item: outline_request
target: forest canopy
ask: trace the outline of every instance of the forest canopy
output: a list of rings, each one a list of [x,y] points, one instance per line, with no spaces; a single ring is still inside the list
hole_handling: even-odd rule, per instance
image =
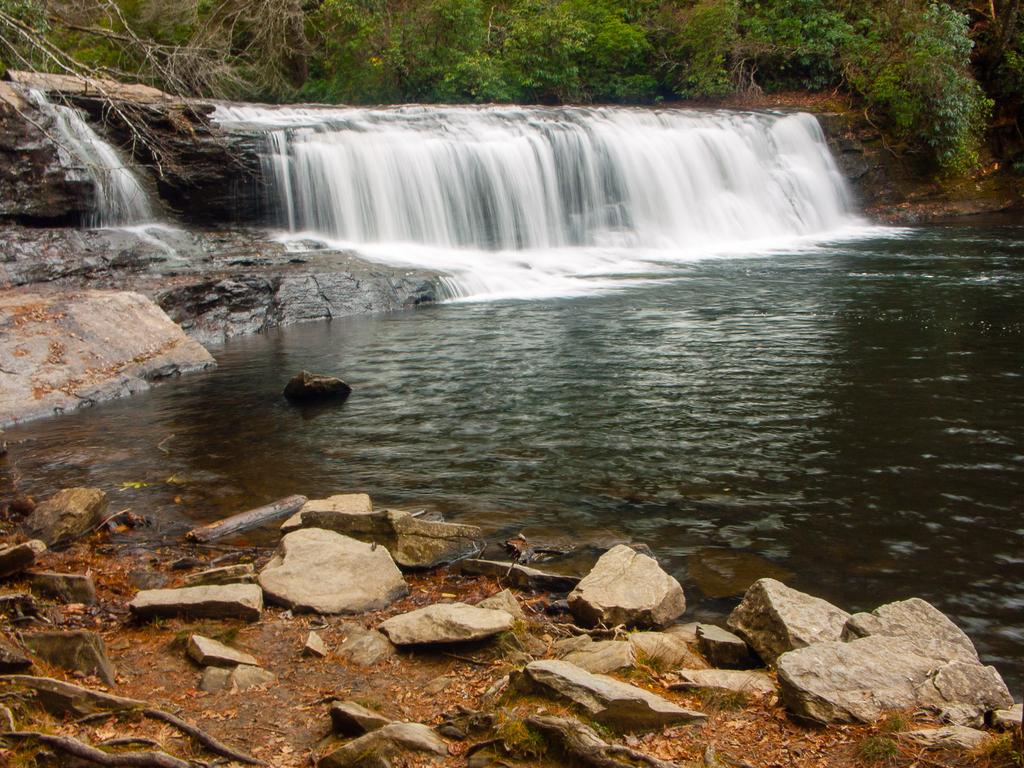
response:
[[[962,174],[976,165],[987,126],[1013,123],[1019,136],[1024,95],[1024,34],[1019,1],[943,2],[929,0],[187,0],[0,0],[0,61],[8,67],[61,71],[61,67],[147,82],[178,94],[243,99],[367,104],[417,102],[654,103],[780,91],[838,92],[850,95],[892,135],[914,147],[944,174]]]

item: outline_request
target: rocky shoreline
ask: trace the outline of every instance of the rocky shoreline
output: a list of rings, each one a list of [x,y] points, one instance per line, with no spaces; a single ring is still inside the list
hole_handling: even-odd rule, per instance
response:
[[[343,494],[307,502],[283,524],[276,548],[171,541],[156,549],[134,546],[130,535],[114,544],[107,532],[141,522],[110,513],[102,489],[68,489],[37,505],[25,498],[7,510],[5,546],[0,552],[2,640],[0,644],[1,758],[65,765],[68,753],[132,754],[118,764],[183,766],[209,752],[235,764],[346,766],[497,766],[501,765],[698,766],[1011,765],[1021,713],[995,668],[983,665],[967,635],[931,605],[913,597],[856,615],[757,573],[723,626],[687,621],[684,590],[643,546],[615,544],[576,576],[559,569],[559,552],[534,559],[512,541],[507,561],[481,560],[480,529],[401,510],[375,508],[366,494]]]

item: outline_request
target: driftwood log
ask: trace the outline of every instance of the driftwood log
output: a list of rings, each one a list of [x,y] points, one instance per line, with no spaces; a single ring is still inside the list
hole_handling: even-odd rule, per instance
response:
[[[255,528],[266,522],[292,515],[303,507],[308,500],[304,495],[293,495],[260,507],[228,517],[212,524],[192,529],[185,535],[189,540],[204,543],[217,540],[226,536]]]
[[[625,746],[609,744],[600,738],[594,730],[574,719],[548,716],[532,716],[525,720],[526,725],[542,734],[548,742],[572,761],[595,768],[681,768],[678,764],[649,756]]]

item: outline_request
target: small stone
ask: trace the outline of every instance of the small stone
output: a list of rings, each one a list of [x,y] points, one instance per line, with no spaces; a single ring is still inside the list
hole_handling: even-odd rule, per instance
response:
[[[383,608],[408,593],[408,587],[387,550],[324,529],[304,528],[288,534],[282,539],[277,553],[260,573],[259,583],[270,599],[295,611],[309,611],[326,614],[360,613]]]
[[[581,580],[568,597],[570,609],[579,620],[589,625],[663,626],[670,623],[685,611],[685,600],[683,591],[677,580],[665,573],[652,557],[638,553],[626,545],[617,545],[601,556],[589,574]]]
[[[30,575],[30,586],[33,592],[48,598],[60,600],[65,602],[91,605],[95,603],[97,599],[95,585],[91,576],[78,574],[66,574],[47,572],[35,572]]]
[[[187,655],[202,666],[223,667],[233,667],[241,664],[257,666],[259,662],[251,655],[237,650],[215,640],[194,634],[189,637],[187,648]]]
[[[8,641],[3,635],[0,635],[0,674],[18,673],[31,668],[33,664],[32,660],[19,649]]]
[[[5,732],[11,732],[16,730],[16,726],[13,714],[10,709],[5,706],[0,706],[0,731]]]
[[[956,750],[963,751],[977,749],[992,738],[986,732],[965,726],[947,726],[933,729],[923,729],[904,732],[899,736],[929,750]]]
[[[362,706],[354,702],[346,701],[336,701],[331,705],[330,714],[335,733],[345,736],[359,736],[378,729],[390,724],[392,720]]]
[[[494,610],[502,610],[517,619],[525,619],[525,614],[519,602],[513,593],[509,589],[505,589],[477,603],[478,607]]]
[[[825,601],[790,588],[775,579],[765,578],[757,581],[748,589],[742,601],[733,611],[727,621],[728,627],[747,642],[766,664],[773,665],[779,656],[785,652],[806,647],[819,642],[839,640],[850,614]]]
[[[396,651],[395,647],[386,636],[376,630],[368,630],[362,627],[351,625],[346,628],[346,637],[336,652],[336,656],[344,662],[360,667],[370,667],[382,660],[395,655]]]
[[[202,571],[185,577],[182,581],[182,587],[210,586],[242,583],[243,584],[256,583],[256,576],[254,566],[250,563],[245,563],[220,567]]]
[[[395,616],[383,622],[379,628],[397,646],[467,642],[485,639],[510,629],[514,622],[513,617],[504,611],[496,611],[460,603],[437,604]]]
[[[1007,709],[999,709],[992,712],[992,727],[997,730],[1002,731],[1008,731],[1020,728],[1024,714],[1022,711],[1024,704],[1018,703]]]
[[[670,690],[707,689],[749,694],[761,696],[772,694],[777,690],[775,684],[766,672],[750,670],[731,670],[713,669],[693,670],[683,669],[676,672],[677,681],[668,686]]]
[[[230,676],[233,669],[217,667],[207,667],[203,672],[199,686],[200,690],[211,693],[227,689],[230,685]]]
[[[757,666],[757,660],[753,657],[747,644],[742,638],[717,626],[706,624],[700,624],[697,630],[698,644],[701,652],[713,667],[737,669],[746,669]]]
[[[27,542],[0,548],[0,578],[8,578],[20,574],[33,564],[38,556],[47,550],[44,542],[37,540],[31,540]]]
[[[79,487],[62,490],[37,506],[24,524],[25,531],[30,537],[41,540],[49,546],[64,544],[91,531],[101,524],[108,507],[107,495],[101,489]]]
[[[345,744],[321,758],[317,763],[318,768],[343,768],[366,765],[365,760],[369,755],[378,760],[384,760],[405,751],[420,752],[442,756],[448,755],[447,744],[431,729],[425,725],[414,723],[391,723]]]
[[[423,693],[429,696],[433,696],[441,693],[452,685],[453,679],[447,676],[438,676],[422,687]]]
[[[245,665],[240,665],[233,668],[213,667],[208,667],[204,670],[200,685],[200,689],[207,692],[216,692],[224,690],[232,692],[242,692],[252,688],[270,685],[276,681],[276,675],[257,666]]]
[[[228,619],[237,618],[256,622],[260,617],[263,605],[263,593],[258,585],[235,584],[230,585],[207,586],[173,589],[144,590],[139,592],[129,604],[132,613],[140,618],[171,617],[182,615],[215,619]]]
[[[291,379],[286,386],[283,393],[286,399],[293,402],[306,403],[330,400],[344,401],[348,398],[352,390],[348,384],[339,378],[310,373],[306,371],[302,371]]]
[[[303,655],[309,657],[315,657],[324,658],[329,654],[327,648],[321,637],[315,632],[310,632],[304,645],[303,651]]]
[[[66,632],[41,632],[21,635],[22,642],[32,653],[47,663],[69,671],[98,677],[108,686],[113,687],[116,683],[114,668],[108,658],[103,638],[93,632],[83,631],[70,631]]]

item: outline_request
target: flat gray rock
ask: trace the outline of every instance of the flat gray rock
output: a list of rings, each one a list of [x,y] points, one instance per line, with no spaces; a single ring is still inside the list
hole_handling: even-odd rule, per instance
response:
[[[901,638],[911,643],[920,655],[947,661],[954,660],[978,664],[980,660],[974,645],[968,636],[947,617],[927,602],[917,597],[881,606],[870,613],[859,613],[850,617],[844,628],[842,639],[847,640],[877,635]]]
[[[753,670],[701,669],[694,670],[682,669],[675,672],[678,680],[668,686],[671,690],[704,689],[718,690],[762,696],[776,692],[776,685],[766,672]]]
[[[637,661],[660,670],[668,670],[680,667],[698,669],[706,666],[706,662],[692,651],[686,639],[689,634],[669,631],[662,632],[644,631],[629,633],[627,640],[633,647]]]
[[[560,657],[565,661],[575,665],[591,673],[602,674],[632,668],[636,663],[634,647],[629,641],[590,641]]]
[[[276,554],[260,573],[259,582],[269,599],[297,611],[308,611],[326,614],[346,614],[366,612],[383,608],[408,593],[408,587],[387,550],[331,531],[312,528],[304,528],[288,534],[283,538]]]
[[[46,551],[46,544],[39,540],[31,540],[23,543],[0,548],[0,579],[18,575],[31,566],[39,555]]]
[[[317,763],[318,768],[341,768],[363,765],[368,756],[385,760],[403,752],[419,752],[441,756],[448,755],[447,743],[431,729],[425,725],[414,723],[391,723],[343,745],[320,758]],[[388,765],[385,761],[375,765]]]
[[[901,638],[871,636],[849,642],[827,641],[782,654],[776,661],[783,703],[797,716],[820,722],[874,722],[886,712],[923,708],[939,712],[955,724],[968,725],[978,723],[988,711],[1008,706],[1013,700],[995,668],[958,661],[945,662],[919,655],[914,644]]]
[[[618,625],[660,627],[672,622],[685,611],[685,598],[679,582],[664,571],[653,558],[643,555],[624,545],[617,545],[601,556],[589,574],[584,577],[568,597],[569,609],[582,622],[589,625],[602,623],[609,627]]]
[[[397,646],[469,642],[485,639],[510,629],[515,621],[506,611],[491,610],[461,603],[432,605],[390,618],[380,624],[379,629]]]
[[[752,654],[746,642],[739,636],[714,625],[706,624],[699,624],[697,630],[698,645],[702,654],[713,667],[733,669],[746,669],[758,666],[758,661]]]
[[[97,598],[95,585],[91,576],[80,574],[67,574],[47,572],[35,572],[30,575],[29,580],[31,590],[37,595],[70,603],[79,603],[89,605],[94,604]]]
[[[251,665],[240,665],[232,668],[218,667],[207,667],[204,671],[199,687],[202,691],[211,692],[227,691],[232,692],[243,692],[252,688],[267,686],[273,684],[277,679],[273,673],[259,667]]]
[[[828,602],[790,588],[775,579],[763,578],[751,585],[740,604],[734,609],[727,621],[727,626],[747,643],[767,665],[772,665],[782,653],[821,642],[839,640],[850,615]]]
[[[421,520],[402,510],[388,510],[387,518],[394,535],[394,543],[388,545],[398,566],[410,569],[422,569],[435,567],[478,555],[483,550],[482,531],[478,526]]]
[[[282,533],[288,533],[301,528],[318,528],[331,531],[359,539],[386,537],[391,535],[391,528],[387,518],[387,510],[374,511],[370,495],[360,493],[355,494],[338,494],[322,499],[311,499],[294,515],[281,526]]]
[[[917,745],[930,750],[945,750],[966,751],[976,749],[982,746],[991,739],[990,735],[984,731],[964,726],[948,726],[932,729],[922,729],[899,733],[900,738],[910,741]]]
[[[243,664],[253,666],[258,666],[259,662],[251,655],[237,650],[215,640],[199,635],[194,634],[189,637],[187,648],[187,655],[202,666],[231,667]]]
[[[20,636],[23,644],[35,655],[47,663],[69,671],[96,676],[108,686],[112,687],[116,685],[114,668],[107,656],[105,644],[102,637],[95,633],[86,631],[72,631],[62,632],[47,632],[25,633]]]
[[[508,613],[517,619],[525,619],[525,614],[518,600],[510,589],[505,589],[477,603],[478,607],[494,610],[502,610]]]
[[[257,582],[254,566],[250,563],[243,563],[205,570],[185,577],[182,582],[182,587],[209,586],[231,584],[249,584]]]
[[[242,584],[206,586],[174,589],[141,590],[129,604],[132,613],[140,618],[171,617],[179,615],[217,619],[242,619],[256,622],[260,617],[263,606],[263,593],[258,585]]]
[[[334,732],[340,735],[349,736],[360,736],[364,734],[381,728],[390,724],[392,720],[378,713],[351,701],[336,701],[331,705],[330,713]]]
[[[670,725],[703,721],[707,717],[701,713],[684,709],[663,698],[638,687],[626,684],[606,676],[593,674],[565,661],[544,660],[530,662],[519,675],[517,686],[575,704],[596,721],[620,730],[648,730]]]

